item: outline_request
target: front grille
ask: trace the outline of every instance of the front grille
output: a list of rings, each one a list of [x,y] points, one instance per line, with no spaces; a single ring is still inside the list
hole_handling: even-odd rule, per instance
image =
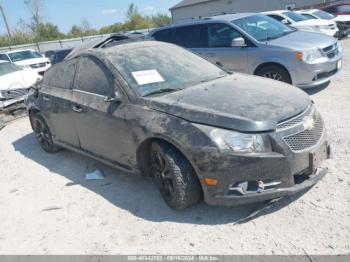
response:
[[[322,49],[325,55],[329,58],[334,58],[339,52],[338,44],[336,43],[332,45]]]
[[[17,89],[15,90],[5,90],[1,91],[0,90],[2,99],[14,99],[25,95],[28,94],[29,90],[30,89]]]
[[[47,63],[46,62],[42,62],[42,63],[35,64],[31,64],[30,67],[34,69],[37,68],[45,67]]]
[[[305,117],[313,115],[315,110],[314,109],[312,106],[309,106],[304,112],[292,118],[282,122],[277,125],[277,131],[279,132],[283,130],[291,128],[299,125],[303,123]]]
[[[289,147],[293,152],[298,152],[310,149],[311,148],[318,144],[322,137],[324,133],[324,124],[321,115],[313,108],[312,110],[313,112],[311,116],[303,116],[304,121],[302,121],[300,125],[303,127],[301,131],[291,135],[283,137],[283,139]],[[314,121],[314,126],[305,126],[305,119],[310,118]]]

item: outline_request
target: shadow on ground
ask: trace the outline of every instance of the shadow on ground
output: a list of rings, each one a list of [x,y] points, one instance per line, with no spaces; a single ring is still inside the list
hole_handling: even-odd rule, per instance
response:
[[[204,203],[180,212],[173,211],[166,206],[152,181],[129,175],[125,175],[120,172],[100,163],[88,158],[67,150],[61,151],[55,154],[48,154],[42,150],[37,143],[33,134],[28,134],[13,143],[15,150],[32,160],[43,166],[52,172],[50,175],[60,175],[65,177],[72,182],[66,184],[67,187],[73,187],[79,185],[88,189],[103,197],[114,205],[129,212],[135,216],[144,219],[155,222],[170,221],[181,223],[202,224],[210,225],[234,223],[240,224],[252,219],[277,211],[283,208],[300,197],[303,193],[295,196],[282,199],[268,208],[265,203],[239,207],[215,207],[209,206]],[[105,175],[105,179],[96,181],[86,181],[85,176],[86,172],[90,172],[98,168],[103,171]],[[263,207],[263,211],[253,216],[250,215]]]
[[[318,93],[324,90],[329,87],[329,86],[331,82],[329,82],[331,81],[327,82],[323,84],[312,88],[307,89],[303,90],[309,95],[313,95]]]

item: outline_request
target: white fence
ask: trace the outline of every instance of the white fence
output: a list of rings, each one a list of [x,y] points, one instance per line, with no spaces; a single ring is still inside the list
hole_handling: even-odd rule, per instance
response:
[[[45,52],[45,51],[58,49],[65,48],[73,48],[85,41],[102,38],[109,36],[109,34],[105,34],[107,35],[99,35],[82,37],[78,38],[68,39],[58,40],[43,42],[27,44],[14,46],[2,47],[0,48],[0,52],[3,51],[11,50],[26,49],[31,49],[36,50],[40,52]]]
[[[82,42],[91,40],[95,39],[99,39],[110,36],[112,34],[105,34],[101,35],[87,36],[77,38],[58,40],[43,42],[27,44],[20,45],[14,46],[0,47],[0,52],[3,51],[11,50],[26,49],[31,49],[35,50],[39,52],[45,52],[49,50],[54,50],[64,48],[73,48],[81,44]],[[146,29],[124,32],[127,33],[136,33],[134,32],[146,34],[154,28],[149,28],[151,29]]]

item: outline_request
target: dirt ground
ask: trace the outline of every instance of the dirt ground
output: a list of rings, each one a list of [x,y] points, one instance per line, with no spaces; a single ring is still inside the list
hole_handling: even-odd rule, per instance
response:
[[[307,193],[283,200],[264,210],[255,219],[242,223],[238,223],[258,207],[257,205],[235,208],[211,207],[203,204],[182,212],[172,211],[166,206],[152,182],[135,177],[128,176],[73,152],[63,151],[53,155],[48,155],[41,150],[34,138],[27,119],[17,120],[0,131],[0,254],[210,254],[350,254],[350,117],[350,40],[342,41],[345,55],[344,70],[332,82],[329,86],[309,91],[319,110],[323,114],[333,148],[334,158],[323,164],[330,169],[329,175]],[[85,172],[101,169],[106,176],[104,180],[90,181],[85,180]]]

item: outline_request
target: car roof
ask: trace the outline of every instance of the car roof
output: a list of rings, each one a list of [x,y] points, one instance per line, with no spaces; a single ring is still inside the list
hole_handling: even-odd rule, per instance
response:
[[[74,58],[87,51],[88,50],[98,49],[102,49],[106,46],[115,45],[127,42],[131,42],[139,40],[144,38],[144,34],[136,34],[133,33],[129,34],[113,34],[109,36],[103,38],[95,39],[88,41],[85,42],[73,49],[72,50],[65,59],[66,60],[70,60],[68,59]]]
[[[262,14],[282,14],[286,12],[294,12],[290,10],[272,10],[274,11],[270,11],[262,12]]]
[[[246,17],[248,17],[253,15],[257,15],[260,13],[241,13],[237,14],[229,14],[206,17],[203,17],[202,19],[186,21],[176,23],[168,25],[152,30],[149,35],[151,35],[155,33],[156,32],[166,29],[176,28],[178,27],[187,26],[205,23],[209,21],[215,22],[216,21],[232,21]]]
[[[135,41],[123,42],[116,45],[107,47],[105,48],[89,49],[82,52],[78,55],[91,54],[96,55],[100,57],[103,57],[109,55],[113,55],[119,53],[127,53],[126,50],[130,50],[144,48],[151,47],[174,46],[176,45],[164,42],[148,40],[145,40],[141,41]],[[76,57],[72,57],[66,60],[74,59]]]
[[[37,52],[36,50],[30,49],[17,49],[15,50],[8,50],[0,52],[2,54],[8,54],[20,52],[27,51],[32,51]]]
[[[303,13],[311,13],[311,14],[315,12],[320,11],[319,9],[306,9],[304,10],[299,10],[296,12]]]

